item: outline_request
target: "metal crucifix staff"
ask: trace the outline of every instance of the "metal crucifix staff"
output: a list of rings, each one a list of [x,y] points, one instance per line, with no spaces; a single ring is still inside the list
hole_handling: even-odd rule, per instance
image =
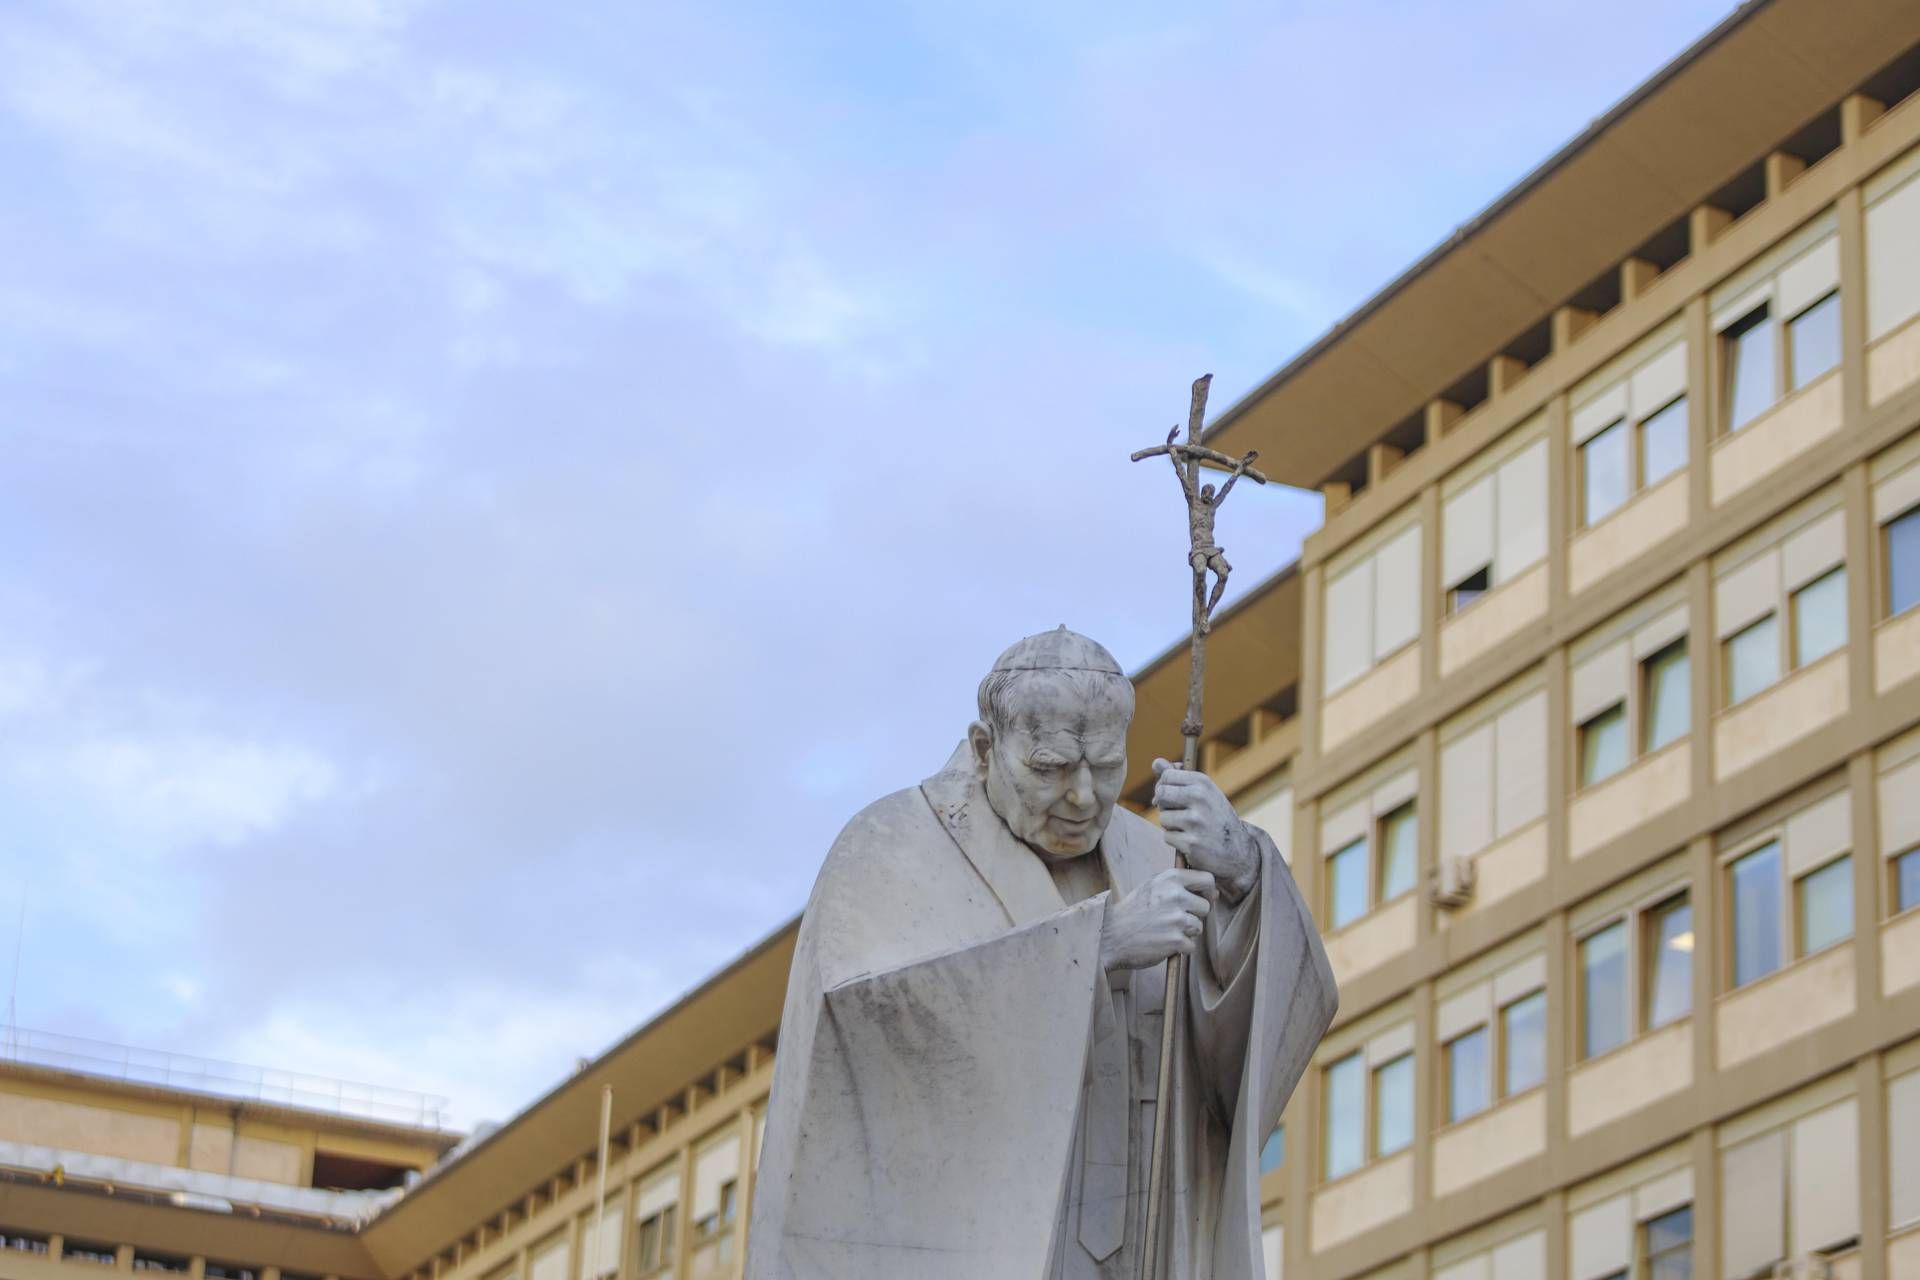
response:
[[[1185,442],[1175,443],[1181,429],[1176,424],[1165,443],[1132,453],[1133,462],[1165,454],[1178,477],[1187,506],[1189,539],[1187,559],[1192,576],[1190,657],[1187,708],[1182,724],[1184,770],[1198,769],[1203,709],[1206,640],[1213,611],[1220,602],[1231,568],[1215,539],[1215,516],[1233,486],[1243,475],[1264,486],[1268,479],[1251,466],[1258,454],[1252,451],[1237,459],[1199,444],[1211,377],[1208,373],[1193,382]],[[1142,1280],[1152,1280],[1158,1271],[1159,1243],[1166,1194],[1169,1121],[1169,1083],[1184,1025],[1184,958],[1176,954],[1167,961],[1165,1004],[1158,1079],[1160,1102],[1156,1105],[1147,1190],[1146,1221],[1140,1272]],[[1219,489],[1200,480],[1204,461],[1228,472]],[[1184,868],[1185,860],[1176,854],[1176,865]]]

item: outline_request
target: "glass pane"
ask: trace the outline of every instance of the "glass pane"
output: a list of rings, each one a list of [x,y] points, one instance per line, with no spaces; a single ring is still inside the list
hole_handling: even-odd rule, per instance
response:
[[[1511,1096],[1536,1086],[1544,1081],[1545,993],[1539,992],[1507,1005],[1502,1011],[1505,1056],[1504,1095]]]
[[[1374,1155],[1383,1156],[1398,1151],[1410,1145],[1413,1131],[1413,1061],[1411,1055],[1402,1055],[1374,1071],[1374,1102],[1376,1122]]]
[[[1592,525],[1623,504],[1629,495],[1628,472],[1628,434],[1623,422],[1608,427],[1587,440],[1581,447],[1585,523]]]
[[[1789,323],[1790,369],[1793,390],[1799,389],[1837,366],[1840,358],[1840,317],[1838,294],[1832,293],[1803,311]]]
[[[1677,1247],[1690,1245],[1692,1239],[1691,1206],[1685,1206],[1650,1220],[1645,1224],[1648,1255],[1657,1255]]]
[[[1580,726],[1581,772],[1581,786],[1591,785],[1610,776],[1624,768],[1627,760],[1626,721],[1624,705],[1615,705]]]
[[[1729,705],[1741,702],[1778,681],[1780,657],[1775,616],[1770,614],[1729,639],[1725,645]]]
[[[1793,596],[1795,667],[1802,667],[1845,645],[1847,633],[1846,610],[1845,569],[1840,567],[1799,589]]]
[[[1275,1128],[1262,1148],[1260,1156],[1260,1171],[1263,1175],[1278,1170],[1285,1162],[1285,1131],[1283,1125]]]
[[[1643,751],[1651,752],[1684,736],[1690,728],[1690,662],[1684,637],[1659,651],[1643,662],[1643,704],[1644,736]]]
[[[1692,984],[1692,954],[1695,944],[1689,899],[1683,895],[1651,909],[1646,915],[1645,928],[1648,963],[1646,1002],[1646,1025],[1649,1030],[1690,1013]]]
[[[1799,884],[1801,954],[1809,954],[1851,936],[1853,919],[1853,896],[1849,857],[1842,857],[1802,877]]]
[[[1383,822],[1381,836],[1382,844],[1380,886],[1381,901],[1389,900],[1414,888],[1417,868],[1417,830],[1414,805],[1409,803],[1395,810]]]
[[[1330,928],[1339,928],[1363,916],[1367,910],[1367,842],[1363,837],[1339,850],[1328,859]]]
[[[1361,1055],[1355,1052],[1326,1069],[1326,1154],[1325,1173],[1328,1178],[1337,1177],[1360,1167],[1364,1160],[1364,1123],[1365,1119],[1364,1066]]]
[[[1737,430],[1772,406],[1775,398],[1774,338],[1766,306],[1761,306],[1722,334],[1722,347],[1728,410],[1727,431]]]
[[[1648,1280],[1691,1280],[1694,1274],[1690,1246],[1649,1260],[1647,1274]],[[1621,1280],[1626,1280],[1623,1273]]]
[[[1901,856],[1896,863],[1896,895],[1897,909],[1903,911],[1920,905],[1920,849]]]
[[[1582,1041],[1584,1057],[1594,1057],[1624,1043],[1627,1037],[1627,983],[1626,922],[1619,922],[1581,941],[1580,953],[1583,1028]]]
[[[1451,612],[1458,612],[1476,601],[1490,589],[1490,566],[1483,566],[1462,579],[1452,587],[1449,593],[1449,607]]]
[[[1886,538],[1888,566],[1889,614],[1897,614],[1920,603],[1920,508],[1898,517],[1886,525]]]
[[[1684,467],[1687,461],[1687,400],[1683,396],[1643,420],[1641,427],[1641,486],[1648,487]]]
[[[1482,1026],[1452,1040],[1445,1047],[1448,1088],[1447,1121],[1456,1121],[1484,1110],[1490,1103],[1489,1030]]]
[[[1781,894],[1779,845],[1775,841],[1731,864],[1733,927],[1734,986],[1741,986],[1776,970],[1781,964]]]

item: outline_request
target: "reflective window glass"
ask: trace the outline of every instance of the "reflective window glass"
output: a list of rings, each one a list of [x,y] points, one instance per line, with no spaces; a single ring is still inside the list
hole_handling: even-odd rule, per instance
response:
[[[1330,856],[1327,861],[1329,886],[1330,928],[1339,928],[1365,915],[1368,908],[1367,895],[1367,841],[1363,838],[1351,843]]]
[[[1642,665],[1643,719],[1643,751],[1650,753],[1684,736],[1690,728],[1690,664],[1686,639],[1682,638],[1666,646],[1645,660]]]
[[[1781,962],[1781,890],[1780,849],[1777,842],[1772,842],[1732,863],[1730,873],[1732,892],[1734,986],[1744,985],[1779,969]]]
[[[1770,614],[1726,640],[1725,647],[1728,699],[1729,706],[1741,702],[1777,682],[1780,676],[1780,656],[1776,619]]]
[[[1888,569],[1888,614],[1898,614],[1920,603],[1920,507],[1898,517],[1885,526]]]
[[[1799,884],[1801,954],[1809,954],[1852,936],[1853,892],[1849,857],[1844,856],[1801,877]]]
[[[1895,898],[1897,909],[1903,911],[1920,905],[1920,849],[1903,854],[1896,862],[1895,873]]]
[[[1456,1121],[1480,1112],[1490,1104],[1489,1028],[1480,1026],[1450,1041],[1445,1046],[1447,1081],[1447,1121]]]
[[[1644,918],[1645,945],[1647,954],[1645,1021],[1648,1029],[1659,1027],[1690,1012],[1692,989],[1692,955],[1695,943],[1689,898],[1684,893],[1650,909]]]
[[[1366,1104],[1364,1063],[1361,1054],[1354,1053],[1328,1067],[1325,1072],[1326,1144],[1325,1174],[1330,1178],[1338,1177],[1360,1167],[1365,1157],[1364,1137]]]
[[[1260,1171],[1263,1175],[1278,1170],[1285,1162],[1285,1132],[1284,1125],[1275,1127],[1262,1148],[1260,1156]]]
[[[1691,1206],[1684,1206],[1649,1220],[1644,1227],[1645,1253],[1644,1273],[1648,1280],[1690,1280],[1693,1274]]]
[[[1410,1054],[1396,1058],[1376,1069],[1373,1074],[1375,1123],[1374,1156],[1385,1156],[1411,1145],[1413,1126],[1413,1061]]]
[[[1382,901],[1389,900],[1414,889],[1417,870],[1417,825],[1414,805],[1410,802],[1393,811],[1382,823],[1381,848],[1380,896]]]
[[[1789,323],[1788,332],[1790,352],[1789,363],[1793,389],[1797,390],[1838,366],[1840,359],[1840,312],[1838,294],[1833,292],[1800,313]]]
[[[1597,932],[1580,943],[1582,1018],[1582,1056],[1590,1058],[1602,1054],[1625,1042],[1628,1034],[1627,1011],[1627,924],[1622,921]]]
[[[1625,767],[1627,760],[1627,732],[1625,707],[1622,703],[1600,713],[1580,726],[1580,754],[1581,786],[1591,785],[1613,775]]]
[[[1796,591],[1792,597],[1794,626],[1794,661],[1796,668],[1804,666],[1844,646],[1847,636],[1845,574],[1844,567],[1833,570]]]
[[[1737,430],[1771,407],[1775,399],[1774,336],[1767,307],[1761,306],[1723,332],[1721,348],[1724,364],[1725,403],[1728,411],[1726,430]]]
[[[1629,495],[1628,435],[1625,423],[1620,422],[1606,428],[1588,439],[1581,447],[1585,524],[1594,524],[1625,503]]]
[[[1545,1075],[1546,998],[1544,992],[1537,992],[1504,1006],[1501,1012],[1504,1044],[1504,1095],[1512,1096],[1542,1083]]]
[[[1687,461],[1687,399],[1683,396],[1643,420],[1640,428],[1641,438],[1640,463],[1642,487],[1649,487],[1684,467]]]

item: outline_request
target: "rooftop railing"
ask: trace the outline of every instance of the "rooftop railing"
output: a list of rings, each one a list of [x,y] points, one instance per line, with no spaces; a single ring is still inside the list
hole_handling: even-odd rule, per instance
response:
[[[449,1098],[339,1079],[135,1047],[13,1026],[0,1026],[0,1060],[212,1095],[433,1130],[444,1129]]]

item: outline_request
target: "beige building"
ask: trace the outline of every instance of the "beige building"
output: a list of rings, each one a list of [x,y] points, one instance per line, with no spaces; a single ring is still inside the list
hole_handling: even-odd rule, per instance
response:
[[[1215,629],[1205,762],[1245,812],[1277,835],[1321,921],[1344,994],[1340,1016],[1262,1158],[1269,1274],[1325,1280],[1666,1280],[1672,1276],[1920,1277],[1920,96],[1920,6],[1861,0],[1750,3],[1219,420],[1208,439],[1328,499],[1300,561],[1241,600]],[[790,924],[498,1130],[453,1148],[424,1111],[411,1125],[27,1064],[0,1067],[0,1280],[68,1280],[92,1270],[182,1269],[194,1280],[624,1280],[737,1276],[793,929]],[[1178,741],[1184,647],[1141,670],[1129,801],[1150,797],[1146,762]],[[604,1088],[613,1091],[610,1160],[594,1160]]]

